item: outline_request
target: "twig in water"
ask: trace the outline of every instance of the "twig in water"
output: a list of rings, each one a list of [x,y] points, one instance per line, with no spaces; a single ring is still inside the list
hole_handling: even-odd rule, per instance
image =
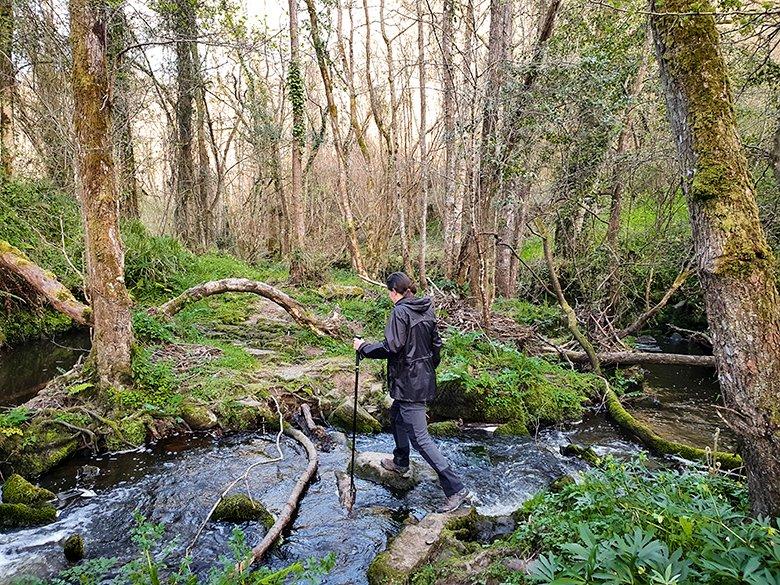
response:
[[[193,539],[185,550],[185,556],[189,555],[206,525],[217,507],[222,500],[239,482],[247,480],[249,472],[256,467],[263,464],[278,462],[284,459],[280,444],[282,434],[284,427],[283,417],[279,403],[273,395],[270,395],[276,406],[279,419],[279,429],[275,441],[276,448],[278,452],[278,457],[266,460],[257,461],[247,467],[243,474],[231,482],[222,492],[205,517]],[[247,492],[249,492],[248,484],[247,487]],[[251,499],[251,494],[248,494]]]

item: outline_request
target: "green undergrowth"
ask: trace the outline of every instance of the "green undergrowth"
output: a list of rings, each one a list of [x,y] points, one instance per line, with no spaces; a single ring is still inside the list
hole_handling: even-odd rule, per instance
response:
[[[559,336],[567,331],[564,318],[558,306],[553,304],[543,303],[533,303],[517,298],[510,299],[506,298],[497,298],[493,305],[493,311],[510,317],[520,324],[535,327],[543,334],[549,337]]]
[[[617,585],[775,585],[780,574],[780,520],[755,519],[750,516],[746,487],[740,482],[722,475],[714,475],[691,468],[680,471],[649,469],[641,458],[622,463],[608,457],[601,468],[595,468],[583,474],[578,482],[565,485],[557,492],[541,491],[514,514],[520,525],[512,535],[483,549],[494,561],[478,575],[472,574],[457,582],[491,582],[527,584],[576,585],[607,583]],[[467,570],[469,557],[451,559],[425,569],[415,583],[435,583],[442,577]],[[531,559],[530,574],[509,569],[502,559]]]
[[[431,407],[438,417],[455,418],[476,422],[517,422],[528,427],[581,418],[583,404],[598,386],[598,380],[593,375],[575,372],[540,358],[527,356],[512,346],[494,342],[479,333],[462,334],[454,330],[447,330],[445,337],[442,363],[438,371],[439,394]]]
[[[116,558],[104,557],[90,558],[61,572],[50,580],[29,576],[17,577],[11,581],[11,585],[95,585],[108,582],[118,585],[282,585],[286,583],[319,583],[332,569],[335,563],[335,556],[330,554],[293,563],[280,569],[261,567],[245,569],[239,573],[235,570],[238,563],[246,564],[251,557],[251,549],[242,530],[235,526],[228,540],[229,554],[220,556],[207,571],[196,575],[190,568],[193,559],[189,556],[180,558],[176,551],[182,544],[179,538],[168,535],[164,524],[153,524],[136,512],[132,538],[135,550],[133,558],[125,563]]]

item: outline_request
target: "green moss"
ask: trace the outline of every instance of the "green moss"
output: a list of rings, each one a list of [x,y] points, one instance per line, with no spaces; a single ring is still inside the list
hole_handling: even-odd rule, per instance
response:
[[[428,424],[428,430],[430,435],[438,437],[447,437],[460,435],[461,429],[456,421],[442,421]]]
[[[25,504],[32,507],[40,506],[56,498],[55,494],[46,489],[33,485],[18,474],[12,474],[3,485],[2,490],[3,502],[11,504]]]
[[[582,413],[582,405],[598,386],[598,378],[589,374],[577,373],[541,359],[527,356],[511,346],[493,342],[480,334],[464,334],[449,330],[443,351],[443,361],[438,374],[438,395],[431,405],[432,413],[441,418],[459,418],[472,422],[497,422],[524,421],[526,426],[580,419]]]
[[[23,504],[0,503],[0,528],[8,529],[21,528],[46,524],[53,522],[56,518],[56,510],[53,506],[33,507]]]
[[[525,423],[521,420],[515,420],[501,425],[495,430],[495,434],[501,436],[526,436],[530,434]]]
[[[202,405],[196,404],[190,401],[186,401],[182,404],[181,411],[181,416],[190,428],[194,430],[207,430],[215,427],[218,423],[217,418],[212,411]]]
[[[222,499],[217,506],[211,516],[211,520],[215,521],[238,522],[258,521],[268,529],[272,527],[275,521],[272,515],[267,511],[263,505],[244,494],[235,494]]]
[[[591,447],[585,447],[575,444],[568,444],[560,447],[561,455],[577,457],[595,466],[601,465],[602,461],[600,457],[595,452]]]
[[[351,432],[353,424],[354,400],[348,399],[341,402],[333,411],[328,419],[329,424],[339,429],[346,431]],[[381,432],[382,428],[380,423],[361,406],[358,404],[357,413],[357,421],[356,428],[358,433],[365,434]]]
[[[83,537],[79,534],[73,534],[67,538],[63,544],[63,550],[65,558],[70,562],[77,562],[84,558],[85,554],[85,546]]]
[[[367,573],[367,577],[369,585],[405,585],[408,581],[408,576],[392,567],[390,564],[390,555],[386,551],[376,556],[369,566]]]
[[[150,417],[138,418],[131,418],[129,417],[116,422],[112,426],[112,432],[106,439],[106,449],[109,451],[120,451],[145,444],[147,435],[147,422],[151,420]]]

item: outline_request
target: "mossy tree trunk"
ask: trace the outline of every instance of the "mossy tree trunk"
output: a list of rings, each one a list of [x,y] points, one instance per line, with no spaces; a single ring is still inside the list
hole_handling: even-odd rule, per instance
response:
[[[14,152],[13,119],[13,112],[15,76],[12,58],[14,22],[13,7],[12,0],[0,0],[0,169],[5,177],[10,177],[12,173]]]
[[[669,116],[682,168],[683,186],[690,212],[698,272],[702,285],[721,387],[727,406],[733,410],[732,423],[743,439],[743,453],[753,510],[757,514],[780,515],[780,341],[780,299],[776,285],[775,260],[760,223],[753,184],[742,145],[737,132],[731,91],[714,18],[708,15],[682,16],[678,14],[698,11],[712,13],[711,3],[691,0],[653,0],[652,11],[658,13],[651,20]]]
[[[124,283],[124,256],[118,221],[118,199],[115,181],[110,123],[111,109],[106,57],[108,8],[105,3],[94,0],[70,0],[71,39],[73,55],[74,124],[77,148],[77,187],[84,221],[88,295],[91,301],[93,321],[93,344],[90,358],[95,367],[100,384],[104,386],[126,384],[130,378],[132,332],[131,328],[130,299]]]
[[[302,282],[304,274],[303,256],[305,243],[305,217],[303,203],[303,183],[302,158],[306,142],[305,99],[304,79],[301,70],[298,27],[298,0],[288,0],[290,25],[290,61],[288,75],[288,89],[292,111],[291,175],[291,183],[289,193],[289,215],[291,250],[291,276],[295,282]]]

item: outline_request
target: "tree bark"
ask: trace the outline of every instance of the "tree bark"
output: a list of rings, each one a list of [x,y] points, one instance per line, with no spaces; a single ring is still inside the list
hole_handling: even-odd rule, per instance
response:
[[[776,284],[775,260],[759,220],[754,187],[736,125],[732,96],[714,17],[710,15],[681,16],[673,13],[712,12],[711,3],[689,0],[654,0],[651,21],[669,117],[677,148],[692,226],[698,273],[703,290],[721,388],[727,406],[741,415],[743,424],[732,423],[743,438],[742,449],[753,513],[771,516],[780,516],[780,386],[780,300]]]
[[[771,153],[771,158],[774,176],[779,190],[780,188],[780,120],[779,118],[774,135],[773,146]]]
[[[418,1],[417,6],[418,32],[418,48],[420,95],[420,136],[419,140],[420,158],[420,189],[421,211],[420,248],[418,270],[418,281],[423,290],[427,288],[426,271],[427,239],[429,162],[428,164],[427,135],[427,101],[426,96],[427,86],[425,52],[425,21],[422,3]]]
[[[454,0],[444,0],[442,20],[442,34],[441,41],[443,86],[442,111],[444,119],[445,164],[444,177],[443,255],[445,278],[452,279],[460,243],[459,216],[461,212],[457,204],[457,192],[456,177],[457,155],[455,120],[456,107],[455,100],[454,65],[452,59],[454,8]]]
[[[177,41],[175,45],[176,57],[176,73],[177,89],[175,109],[176,115],[176,156],[174,165],[175,181],[175,197],[174,220],[177,235],[188,245],[195,245],[197,241],[195,210],[196,178],[193,151],[194,130],[193,125],[196,67],[193,52],[193,39],[196,33],[196,22],[193,3],[188,0],[176,0],[173,17],[173,31]]]
[[[662,365],[715,367],[716,363],[714,356],[675,354],[629,351],[615,352],[595,353],[596,357],[601,364],[626,366],[631,365],[651,365],[655,364]],[[587,353],[574,351],[562,350],[559,354],[574,363],[589,363],[590,359]]]
[[[0,169],[5,177],[10,177],[13,172],[13,165],[15,150],[14,136],[13,131],[14,115],[15,72],[12,58],[14,25],[13,0],[0,0]]]
[[[216,281],[211,281],[194,286],[157,308],[153,311],[170,318],[189,304],[210,296],[231,292],[242,292],[256,294],[270,300],[284,308],[295,321],[307,327],[319,336],[340,337],[340,321],[335,317],[323,320],[319,319],[313,315],[300,303],[282,291],[265,283],[242,278],[230,278]]]
[[[110,123],[111,109],[106,53],[107,47],[107,5],[93,0],[70,0],[71,39],[73,54],[74,127],[76,132],[77,156],[77,184],[84,222],[88,296],[91,302],[93,319],[93,342],[90,358],[93,362],[101,386],[121,386],[130,382],[132,333],[130,308],[131,302],[124,283],[124,256],[118,218],[118,201],[113,164]]]
[[[54,275],[32,262],[19,250],[4,240],[0,240],[0,268],[21,277],[33,290],[47,299],[53,307],[78,323],[85,325],[91,323],[91,309],[77,300],[67,288],[58,281]]]

